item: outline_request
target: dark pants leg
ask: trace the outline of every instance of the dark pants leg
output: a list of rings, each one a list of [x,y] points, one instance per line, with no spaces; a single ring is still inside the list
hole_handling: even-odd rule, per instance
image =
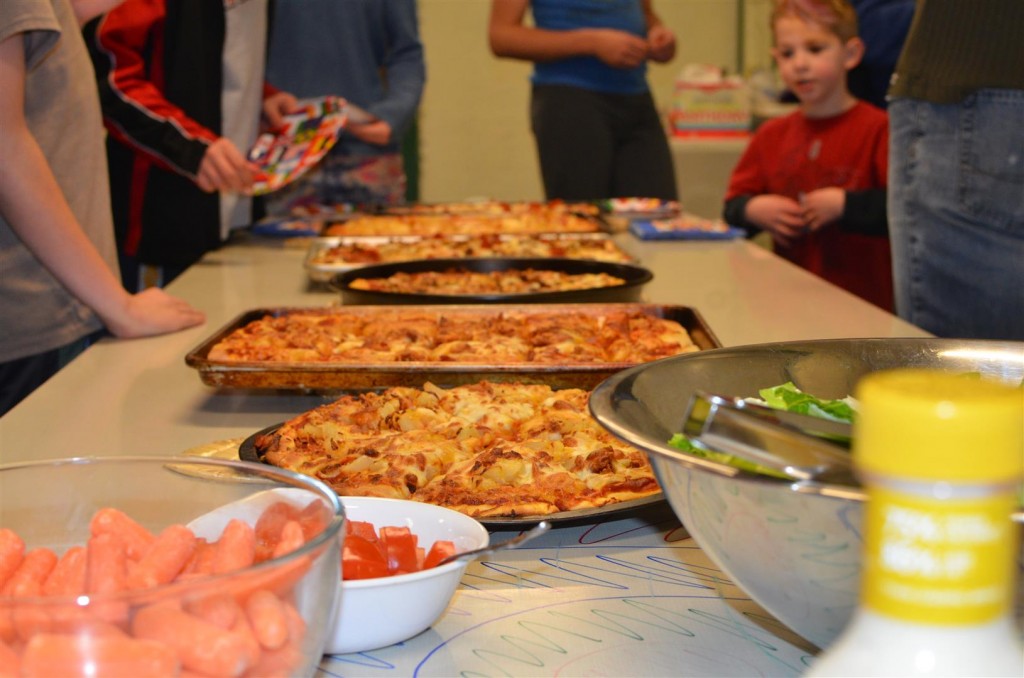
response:
[[[103,329],[61,347],[19,359],[0,364],[0,416],[6,413],[81,353],[89,346],[106,333]]]
[[[0,417],[10,410],[58,371],[60,367],[60,349],[53,350],[0,364]]]
[[[613,197],[649,197],[676,199],[676,190],[672,161],[667,139],[649,93],[638,95],[610,95],[574,87],[546,85],[532,88],[531,121],[547,199],[589,200]]]

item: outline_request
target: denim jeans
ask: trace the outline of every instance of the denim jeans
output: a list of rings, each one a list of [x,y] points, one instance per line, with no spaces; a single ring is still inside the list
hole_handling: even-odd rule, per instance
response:
[[[906,320],[940,337],[1024,340],[1024,90],[987,89],[979,91],[958,104],[936,104],[910,99],[896,99],[889,104],[890,146],[888,205],[897,313]]]

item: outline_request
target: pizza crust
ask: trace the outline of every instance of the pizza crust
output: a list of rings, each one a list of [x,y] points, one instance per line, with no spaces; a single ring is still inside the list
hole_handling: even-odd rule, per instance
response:
[[[422,389],[392,388],[381,392],[347,396],[296,417],[256,441],[257,452],[269,463],[320,478],[342,495],[397,497],[442,505],[476,517],[524,517],[598,507],[653,495],[661,491],[645,454],[610,435],[588,414],[588,392],[576,388],[557,391],[543,385],[481,382],[448,390],[426,383]]]

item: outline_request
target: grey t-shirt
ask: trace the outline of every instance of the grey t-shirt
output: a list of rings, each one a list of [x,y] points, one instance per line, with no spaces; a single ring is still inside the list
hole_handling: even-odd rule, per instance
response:
[[[75,217],[113,271],[118,271],[111,212],[104,135],[95,77],[76,18],[68,0],[1,0],[0,5],[0,43],[20,33],[24,39],[26,68],[25,115],[31,132],[39,144]],[[24,245],[0,211],[0,362],[10,361],[66,345],[101,327],[96,315],[57,281]]]

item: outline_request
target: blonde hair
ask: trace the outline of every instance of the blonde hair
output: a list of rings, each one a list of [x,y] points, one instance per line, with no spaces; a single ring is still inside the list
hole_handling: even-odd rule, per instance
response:
[[[770,21],[770,25],[774,27],[778,19],[785,16],[795,16],[805,21],[818,24],[828,29],[840,38],[844,43],[858,36],[858,24],[856,12],[848,0],[774,0]]]

